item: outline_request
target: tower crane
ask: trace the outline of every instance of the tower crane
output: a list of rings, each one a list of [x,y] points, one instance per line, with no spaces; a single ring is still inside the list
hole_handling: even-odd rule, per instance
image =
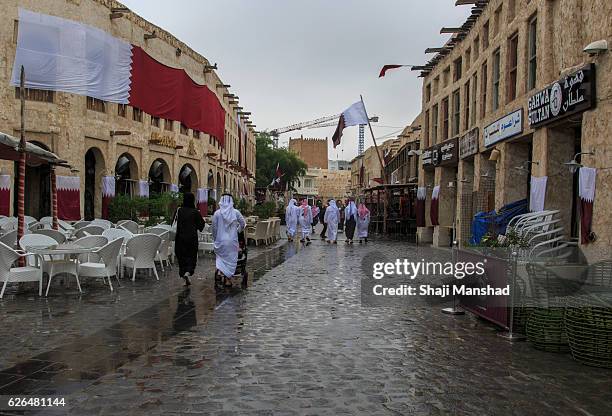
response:
[[[270,131],[270,136],[272,136],[274,148],[278,148],[278,139],[280,134],[302,129],[309,128],[313,129],[318,128],[336,126],[338,122],[337,121],[341,114],[338,115],[323,117],[310,121],[298,123],[281,128],[274,129]],[[363,126],[360,126],[359,144],[360,154],[363,153],[364,141]],[[368,119],[372,122],[377,122],[379,117],[373,116]]]

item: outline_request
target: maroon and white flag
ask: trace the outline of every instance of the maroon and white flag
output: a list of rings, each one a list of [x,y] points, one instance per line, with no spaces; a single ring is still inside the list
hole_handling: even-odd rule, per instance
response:
[[[340,143],[344,128],[352,126],[369,124],[366,110],[363,101],[360,101],[355,103],[348,108],[340,115],[337,129],[332,137],[332,141],[335,149]]]
[[[7,218],[10,214],[10,201],[11,179],[11,175],[0,175],[0,215],[7,216]]]
[[[439,198],[440,186],[436,186],[433,188],[432,195],[430,211],[430,219],[433,226],[439,226]]]
[[[73,221],[79,220],[81,218],[80,209],[80,177],[76,176],[57,176],[56,184],[57,194],[58,218],[62,220]]]
[[[116,193],[116,180],[114,176],[104,176],[102,179],[102,219],[109,219],[109,207],[111,202],[114,198]]]
[[[384,65],[381,70],[379,75],[379,79],[380,78],[385,76],[387,71],[390,70],[404,67],[411,66],[409,65],[404,65],[390,64],[388,65]]]
[[[595,194],[596,174],[596,168],[581,167],[579,171],[579,193],[581,212],[581,244],[587,244],[592,241],[591,235],[591,231],[593,211],[593,206]]]
[[[426,227],[425,214],[426,189],[427,187],[418,187],[417,191],[416,210],[416,227]]]
[[[201,215],[204,216],[208,215],[208,189],[206,188],[198,188],[197,191],[196,200],[197,198],[197,207],[200,212]]]

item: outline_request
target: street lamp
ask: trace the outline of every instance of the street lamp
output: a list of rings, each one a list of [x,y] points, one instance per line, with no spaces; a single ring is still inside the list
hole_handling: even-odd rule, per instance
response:
[[[594,150],[590,152],[582,152],[576,153],[572,160],[568,162],[564,163],[564,165],[568,167],[570,173],[572,174],[576,173],[577,170],[582,167],[582,164],[577,161],[578,156],[585,154],[591,155],[595,155],[595,151]]]

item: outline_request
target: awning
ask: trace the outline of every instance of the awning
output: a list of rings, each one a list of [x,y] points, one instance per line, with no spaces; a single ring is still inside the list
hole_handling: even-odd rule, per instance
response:
[[[55,154],[40,147],[30,142],[26,142],[26,154],[28,164],[37,165],[44,163],[66,167],[70,167],[66,161],[61,159]],[[0,159],[6,160],[19,161],[19,148],[20,140],[10,135],[0,132]]]

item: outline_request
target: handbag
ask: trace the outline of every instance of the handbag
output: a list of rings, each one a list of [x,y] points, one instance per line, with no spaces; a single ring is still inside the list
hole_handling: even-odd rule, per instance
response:
[[[178,213],[180,209],[179,207],[175,213],[175,215],[173,221],[171,225],[170,234],[170,238],[172,241],[175,240],[176,235],[177,231]]]

